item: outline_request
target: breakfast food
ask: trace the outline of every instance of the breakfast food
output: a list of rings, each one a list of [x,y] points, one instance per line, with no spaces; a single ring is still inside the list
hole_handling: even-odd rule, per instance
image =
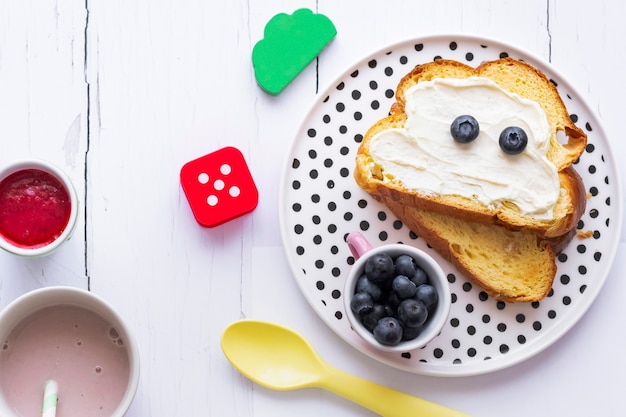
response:
[[[375,340],[384,345],[393,346],[403,341],[412,340],[419,335],[429,319],[429,315],[433,312],[440,298],[434,286],[430,283],[428,275],[416,262],[410,255],[402,254],[393,259],[388,253],[381,253],[372,256],[365,262],[363,273],[357,280],[354,292],[351,296],[350,307],[363,326],[374,335]]]
[[[49,244],[58,238],[63,232],[69,223],[71,214],[71,204],[69,192],[59,179],[44,171],[37,169],[23,169],[11,174],[0,182],[0,236],[12,244],[22,248],[38,248]]]
[[[556,270],[555,255],[572,239],[575,229],[561,237],[550,239],[540,239],[532,232],[524,229],[513,231],[499,225],[490,225],[463,220],[452,216],[395,203],[389,202],[389,209],[412,230],[425,240],[439,253],[467,277],[482,288],[492,297],[507,302],[528,302],[537,301],[545,297],[551,289]]]
[[[29,315],[12,329],[3,341],[0,351],[0,390],[7,401],[19,416],[41,416],[41,392],[31,388],[43,386],[43,382],[53,377],[63,389],[63,402],[59,404],[59,414],[68,416],[72,415],[91,416],[113,415],[123,399],[131,370],[128,349],[115,327],[107,320],[95,312],[80,306],[67,304],[43,307]]]
[[[566,170],[583,153],[587,136],[571,121],[564,105],[553,84],[533,67],[520,61],[505,58],[484,63],[474,68],[455,61],[440,60],[418,66],[400,81],[390,115],[380,120],[369,129],[360,145],[356,161],[355,178],[359,186],[380,200],[400,201],[406,205],[484,223],[501,224],[509,228],[533,230],[539,237],[551,238],[564,235],[578,223],[583,196],[577,194],[578,188]],[[480,124],[477,138],[466,143],[453,137],[451,127],[456,117],[470,115]],[[527,144],[521,152],[511,155],[502,150],[499,137],[509,127],[521,128],[527,137]],[[567,144],[559,141],[559,131],[567,136]],[[520,135],[508,132],[509,142]]]
[[[535,301],[547,296],[556,272],[555,255],[569,240],[585,208],[586,196],[581,178],[571,166],[580,157],[586,146],[586,135],[570,119],[564,104],[553,84],[540,72],[528,64],[509,58],[486,62],[475,68],[451,60],[439,60],[416,67],[400,81],[390,114],[373,125],[364,136],[356,157],[355,179],[359,186],[389,207],[396,216],[490,295],[505,301]]]

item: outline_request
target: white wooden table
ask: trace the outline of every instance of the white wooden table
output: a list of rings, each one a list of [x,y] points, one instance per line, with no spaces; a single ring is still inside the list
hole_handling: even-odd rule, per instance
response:
[[[225,326],[243,317],[267,319],[291,326],[306,336],[330,364],[376,382],[479,416],[620,416],[626,369],[624,328],[626,283],[622,276],[626,247],[623,237],[611,274],[593,306],[571,331],[543,352],[512,368],[478,376],[447,378],[418,375],[389,367],[360,354],[328,328],[303,298],[284,257],[279,229],[278,192],[282,168],[295,132],[320,91],[355,62],[393,42],[438,33],[477,34],[515,45],[553,64],[573,84],[599,116],[619,162],[626,158],[622,135],[626,37],[626,5],[620,1],[433,1],[322,0],[296,1],[99,0],[42,2],[0,0],[0,164],[28,156],[45,158],[62,166],[76,182],[83,212],[73,238],[56,253],[42,259],[24,259],[0,253],[0,309],[23,293],[43,286],[66,285],[87,288],[112,303],[129,322],[140,344],[142,379],[129,416],[364,416],[371,413],[323,391],[275,392],[256,386],[237,373],[222,355],[219,340]],[[195,222],[179,183],[179,169],[186,162],[231,144],[243,151],[259,189],[259,203],[255,212],[213,229],[203,229]],[[327,15],[337,27],[337,37],[305,71],[276,98],[256,86],[250,58],[253,45],[262,38],[264,25],[274,15],[304,7]]]

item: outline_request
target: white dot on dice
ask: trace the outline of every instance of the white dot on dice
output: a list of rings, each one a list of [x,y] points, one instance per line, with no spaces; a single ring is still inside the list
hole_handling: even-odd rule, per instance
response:
[[[220,171],[223,175],[227,175],[231,173],[231,166],[227,164],[223,164],[220,168]]]
[[[217,205],[218,201],[218,200],[217,196],[213,195],[209,195],[207,199],[207,203],[211,206],[213,206]]]
[[[240,191],[239,187],[235,186],[234,186],[229,189],[229,194],[233,197],[237,197],[240,195]]]
[[[198,182],[202,184],[206,184],[209,180],[209,175],[203,172],[198,175]]]

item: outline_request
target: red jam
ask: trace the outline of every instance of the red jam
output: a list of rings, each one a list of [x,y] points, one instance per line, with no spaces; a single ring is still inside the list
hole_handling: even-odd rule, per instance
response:
[[[57,178],[44,171],[36,169],[24,169],[10,175],[0,182],[0,234],[9,242],[19,247],[28,248],[36,248],[44,246],[56,240],[62,233],[69,222],[71,211],[71,204],[69,192]]]

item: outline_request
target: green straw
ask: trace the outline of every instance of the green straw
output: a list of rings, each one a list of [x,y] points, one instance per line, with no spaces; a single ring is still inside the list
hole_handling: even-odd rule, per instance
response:
[[[52,380],[48,380],[44,385],[44,394],[42,410],[42,417],[55,417],[58,398],[58,385],[56,381]]]

